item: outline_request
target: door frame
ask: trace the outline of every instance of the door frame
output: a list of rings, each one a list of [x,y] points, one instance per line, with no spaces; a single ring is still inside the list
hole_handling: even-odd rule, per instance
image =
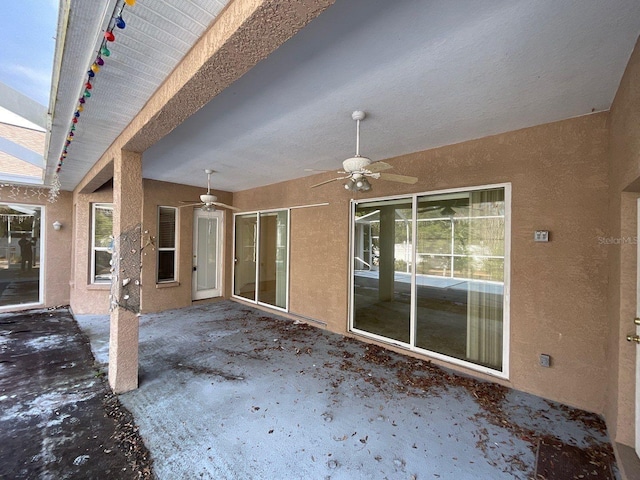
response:
[[[635,364],[635,449],[636,453],[640,458],[640,344],[636,343],[635,348],[635,353],[636,357]],[[636,203],[636,247],[636,318],[640,318],[640,242],[638,241],[640,238],[640,198],[636,198]],[[640,335],[640,325],[636,325],[636,335]]]
[[[203,211],[198,208],[194,209],[193,223],[192,268],[192,301],[200,300],[222,296],[224,291],[224,270],[223,266],[224,250],[224,222],[225,216],[223,211],[219,210],[208,212]],[[198,238],[199,218],[216,218],[218,226],[217,231],[217,240],[216,245],[217,249],[216,256],[216,264],[217,288],[204,290],[197,290],[197,276],[200,268],[197,255],[198,249]]]

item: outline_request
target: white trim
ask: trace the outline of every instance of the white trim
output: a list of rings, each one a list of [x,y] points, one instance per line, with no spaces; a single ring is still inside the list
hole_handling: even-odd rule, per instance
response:
[[[310,208],[315,207],[328,206],[330,202],[323,202],[325,203],[310,204],[306,205],[302,205],[287,207],[281,208],[284,209],[288,209],[290,210],[295,209]]]
[[[357,199],[351,199],[350,206],[349,239],[349,299],[348,328],[350,332],[414,352],[502,379],[509,379],[510,371],[510,348],[511,344],[510,331],[510,286],[511,256],[511,216],[512,186],[510,182],[494,184],[470,186],[402,195],[395,195],[375,198]],[[411,273],[411,291],[410,344],[406,343],[354,328],[354,269],[353,265],[355,214],[357,205],[391,201],[401,202],[411,200],[413,209],[412,224],[417,223],[417,202],[419,197],[453,193],[470,192],[480,190],[498,189],[504,189],[505,224],[504,241],[504,272],[503,307],[502,370],[497,370],[460,359],[413,346],[415,342],[415,326],[416,278],[415,267]],[[412,245],[416,245],[417,228],[412,228]],[[412,256],[413,266],[416,261],[416,248],[413,248]]]
[[[96,281],[95,274],[95,255],[96,251],[104,251],[108,252],[108,247],[96,247],[95,244],[95,219],[96,217],[95,212],[97,205],[106,210],[109,209],[114,210],[113,203],[103,202],[91,203],[91,216],[90,239],[90,278],[89,284],[94,285],[110,285],[112,280],[100,280]]]
[[[222,264],[224,256],[224,238],[225,212],[221,210],[216,210],[212,212],[204,212],[200,209],[194,209],[193,222],[192,229],[193,233],[192,240],[192,246],[191,297],[192,301],[218,297],[222,296],[224,291],[224,269]],[[216,236],[216,288],[205,290],[197,290],[197,272],[192,269],[198,266],[197,249],[199,240],[198,231],[200,218],[210,219],[215,218],[217,223]],[[195,266],[193,261],[195,257]],[[156,285],[162,285],[161,282]]]
[[[315,206],[321,206],[325,204],[317,204],[313,205],[273,209],[233,213],[233,261],[231,298],[240,300],[265,307],[284,312],[289,312],[290,292],[291,241],[291,208],[305,208]],[[287,261],[285,287],[285,308],[259,301],[260,252],[261,218],[262,214],[279,213],[283,211],[287,213]],[[255,215],[256,219],[256,230],[255,253],[256,262],[255,275],[255,283],[254,298],[250,299],[242,296],[235,293],[236,283],[236,261],[237,255],[236,246],[236,217]]]
[[[19,201],[13,202],[2,201],[0,205],[6,206],[13,209],[16,207],[32,207],[40,210],[40,223],[39,228],[40,236],[38,240],[39,244],[37,257],[39,258],[38,296],[37,302],[21,303],[4,306],[0,306],[0,313],[18,311],[41,307],[44,307],[45,303],[44,295],[45,291],[44,285],[46,262],[45,254],[46,250],[45,246],[46,238],[46,210],[45,205]],[[33,216],[35,220],[35,209],[34,214],[26,216]],[[9,256],[8,261],[11,261]],[[35,256],[32,263],[35,259]]]
[[[415,345],[417,333],[417,280],[416,268],[417,260],[417,233],[418,197],[414,196],[412,200],[412,217],[411,222],[412,236],[411,234],[412,255],[411,262],[412,260],[410,292],[411,297],[410,304],[410,345]]]

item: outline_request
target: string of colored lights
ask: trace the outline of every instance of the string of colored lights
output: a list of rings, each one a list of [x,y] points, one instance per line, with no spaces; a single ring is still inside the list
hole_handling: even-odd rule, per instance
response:
[[[125,6],[134,6],[137,0],[124,0],[121,4],[121,0],[118,0],[115,7],[94,60],[87,70],[87,75],[82,96],[80,97],[71,121],[70,127],[59,159],[54,177],[57,180],[65,160],[68,155],[68,151],[74,139],[77,126],[80,120],[86,102],[91,96],[91,91],[93,88],[93,82],[100,69],[105,63],[105,59],[111,55],[108,45],[115,42],[116,38],[113,32],[115,28],[124,29],[126,24],[122,16]]]

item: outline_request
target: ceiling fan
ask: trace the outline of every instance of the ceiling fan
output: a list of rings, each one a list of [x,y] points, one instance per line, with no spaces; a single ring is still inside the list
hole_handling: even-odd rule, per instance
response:
[[[344,160],[342,164],[343,170],[336,172],[345,175],[318,183],[311,186],[312,188],[340,180],[348,180],[344,185],[345,189],[352,191],[367,191],[371,189],[371,185],[368,178],[378,179],[410,184],[415,184],[419,178],[409,176],[387,173],[382,172],[393,167],[389,164],[381,161],[373,162],[368,158],[360,155],[359,149],[360,145],[360,123],[366,116],[365,112],[361,111],[354,111],[351,118],[356,121],[356,151],[355,156]],[[306,171],[316,171],[311,169],[306,169]]]
[[[216,207],[220,207],[232,210],[240,210],[239,208],[228,205],[217,201],[217,197],[211,194],[210,181],[211,175],[214,171],[211,169],[206,169],[204,170],[207,175],[207,193],[200,195],[200,203],[194,200],[190,201],[180,201],[180,203],[184,203],[186,205],[181,205],[180,208],[192,206],[197,206],[201,205],[203,211],[215,211]]]

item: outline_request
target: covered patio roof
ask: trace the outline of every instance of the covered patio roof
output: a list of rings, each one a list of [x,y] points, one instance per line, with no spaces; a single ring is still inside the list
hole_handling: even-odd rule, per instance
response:
[[[118,32],[109,57],[96,80],[73,145],[60,176],[63,189],[73,189],[145,104],[157,99],[168,106],[142,121],[144,132],[162,131],[158,138],[145,134],[128,142],[133,151],[144,151],[144,178],[202,186],[205,168],[214,168],[214,187],[233,192],[305,176],[305,168],[338,170],[341,161],[354,153],[353,109],[363,109],[369,114],[362,127],[362,152],[376,160],[609,109],[640,30],[640,4],[634,0],[621,0],[612,4],[595,0],[579,2],[527,1],[434,2],[369,0],[310,2],[235,0],[229,3],[234,9],[261,12],[237,27],[237,32],[252,31],[256,37],[229,37],[226,54],[184,79],[197,48],[186,55],[204,32],[229,19],[224,1],[188,0],[178,12],[169,1],[140,0],[126,11],[127,28]],[[47,156],[47,180],[51,179],[91,62],[96,55],[111,13],[123,0],[78,3],[61,21],[60,30],[64,37],[56,61],[60,76],[54,87],[53,126]],[[269,40],[280,46],[263,60],[248,64],[246,49]],[[285,26],[286,12],[301,13],[303,28],[291,38]],[[171,102],[179,97],[160,99],[158,87],[176,84],[184,85],[176,109]]]

